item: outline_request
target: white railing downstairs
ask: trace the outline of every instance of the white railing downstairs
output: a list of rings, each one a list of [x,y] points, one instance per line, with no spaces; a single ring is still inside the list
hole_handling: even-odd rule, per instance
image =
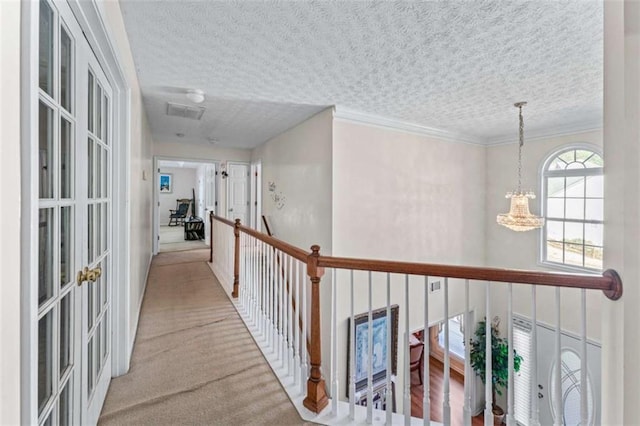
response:
[[[532,323],[536,325],[537,299],[536,289],[540,286],[555,286],[555,342],[553,357],[557,366],[561,366],[561,307],[560,288],[574,288],[580,295],[581,345],[580,424],[589,424],[587,366],[586,291],[601,290],[609,299],[616,300],[622,296],[622,282],[616,271],[608,270],[599,276],[370,260],[320,256],[320,247],[314,246],[308,252],[262,233],[211,214],[211,263],[216,276],[236,301],[239,312],[294,403],[298,400],[309,412],[300,412],[305,419],[327,424],[365,423],[370,424],[431,424],[429,352],[430,300],[429,285],[436,276],[443,282],[442,318],[449,318],[449,289],[464,290],[464,339],[465,345],[463,425],[471,425],[473,410],[471,403],[473,373],[470,363],[470,286],[484,286],[485,318],[492,318],[492,287],[507,285],[507,317],[508,367],[506,425],[516,425],[514,412],[513,285],[530,285]],[[411,413],[412,399],[410,384],[409,348],[416,305],[423,329],[422,414]],[[437,407],[443,424],[451,425],[449,321],[444,321],[444,363],[441,407]],[[330,340],[328,348],[321,338],[321,293],[331,295],[330,318]],[[536,379],[531,381],[527,424],[539,425],[538,388]],[[561,368],[555,368],[553,379],[554,413],[563,413]],[[485,384],[484,425],[494,424],[492,382],[488,379]],[[491,339],[485,339],[485,377],[492,377]],[[394,412],[394,386],[402,382],[403,413]],[[323,350],[330,360],[330,385],[328,389],[321,370]],[[320,288],[325,269],[330,271],[330,291]],[[374,368],[375,358],[381,354],[386,361],[382,373]],[[402,370],[396,375],[393,354],[402,354]],[[373,329],[382,333],[385,347],[375,346]],[[397,332],[399,318],[394,322],[394,312],[402,311],[403,332]],[[536,353],[537,337],[534,325],[531,335],[532,353]],[[532,377],[536,377],[537,359],[533,356],[530,365]],[[349,384],[343,393],[339,385],[339,377],[346,377]],[[360,336],[359,345],[350,337],[345,345],[345,328],[350,336]],[[355,315],[356,306],[366,306],[365,315]],[[562,424],[561,416],[556,416],[554,424]],[[373,400],[364,407],[355,403]],[[400,345],[395,340],[399,334],[403,336]],[[486,322],[486,332],[490,333],[490,324]]]

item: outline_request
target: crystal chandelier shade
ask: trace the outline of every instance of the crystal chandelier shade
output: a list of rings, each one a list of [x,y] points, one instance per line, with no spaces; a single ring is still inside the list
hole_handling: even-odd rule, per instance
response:
[[[521,102],[514,104],[519,110],[519,140],[518,163],[518,185],[516,191],[507,193],[506,198],[511,198],[510,211],[505,214],[499,214],[497,217],[497,223],[515,231],[523,232],[539,228],[544,225],[544,218],[536,216],[530,213],[529,206],[529,199],[534,199],[535,195],[532,191],[523,192],[521,188],[522,160],[522,148],[524,144],[524,123],[522,113],[522,108],[527,102]]]

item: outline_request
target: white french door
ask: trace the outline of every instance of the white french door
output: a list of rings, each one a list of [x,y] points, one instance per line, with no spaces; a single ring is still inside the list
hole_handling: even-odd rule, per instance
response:
[[[111,211],[111,89],[67,3],[42,0],[38,3],[38,79],[37,114],[38,192],[38,225],[37,236],[38,268],[36,355],[31,357],[35,380],[34,386],[38,424],[96,424],[111,375],[110,291],[111,283]]]

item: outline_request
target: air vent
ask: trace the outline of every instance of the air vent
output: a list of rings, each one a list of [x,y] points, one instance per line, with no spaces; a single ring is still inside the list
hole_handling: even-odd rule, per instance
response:
[[[173,103],[167,102],[167,115],[196,120],[200,120],[206,108],[202,107],[191,106]]]

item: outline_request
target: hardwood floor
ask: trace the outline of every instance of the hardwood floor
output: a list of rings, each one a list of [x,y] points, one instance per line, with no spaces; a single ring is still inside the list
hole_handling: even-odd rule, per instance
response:
[[[430,356],[430,395],[431,417],[432,421],[442,422],[443,418],[443,413],[442,406],[443,400],[444,364]],[[463,426],[464,389],[464,377],[457,372],[451,371],[450,380],[450,392],[451,426]],[[411,391],[411,412],[412,416],[422,418],[423,408],[423,386],[419,384],[419,380],[417,371],[411,375],[412,382]],[[472,418],[472,426],[483,426],[483,421],[482,415]]]

